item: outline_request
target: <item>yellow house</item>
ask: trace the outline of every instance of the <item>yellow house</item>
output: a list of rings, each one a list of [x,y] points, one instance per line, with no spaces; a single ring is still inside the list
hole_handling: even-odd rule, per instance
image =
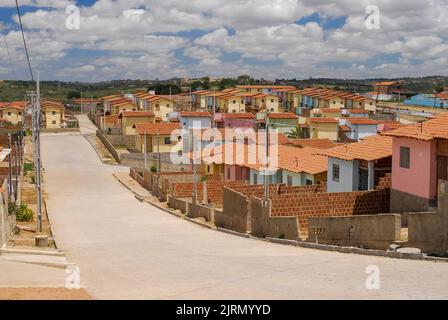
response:
[[[344,108],[344,104],[345,100],[342,98],[335,95],[326,95],[328,96],[324,96],[319,99],[319,107],[322,108],[340,109]]]
[[[307,123],[309,127],[309,135],[311,139],[328,139],[334,141],[338,141],[339,131],[339,124],[337,119],[331,118],[327,118],[316,117],[312,118],[308,118]]]
[[[41,103],[41,107],[43,115],[43,124],[45,128],[61,128],[62,123],[65,115],[64,114],[64,108],[62,104],[48,101],[42,101]]]
[[[246,108],[245,101],[244,97],[236,95],[237,94],[230,94],[225,96],[219,97],[220,103],[219,101],[220,112],[223,113],[244,113],[246,112]]]
[[[111,109],[111,104],[114,100],[115,101],[119,100],[123,98],[121,95],[108,95],[110,96],[101,97],[101,103],[103,107],[103,110],[108,111],[112,110]]]
[[[146,153],[178,153],[182,151],[182,126],[178,123],[168,123],[138,123],[133,126],[136,133],[135,149],[145,154],[145,136],[146,138]],[[175,140],[173,137],[174,134]]]
[[[312,110],[312,114],[314,117],[329,118],[335,118],[337,119],[342,117],[341,112],[342,112],[341,109],[335,108],[321,108],[319,109],[314,109]]]
[[[155,114],[151,111],[124,111],[120,113],[119,119],[121,120],[121,131],[123,135],[134,135],[136,134],[134,126],[137,124],[141,124],[154,123],[155,121]]]
[[[111,115],[118,114],[120,114],[125,111],[137,111],[137,106],[131,101],[127,99],[123,98],[119,99],[121,100],[116,100],[111,102],[110,105],[110,111]]]
[[[375,100],[369,98],[363,97],[359,96],[361,97],[355,98],[353,100],[353,108],[356,109],[361,109],[372,112],[372,113],[376,113],[376,105]]]
[[[165,122],[168,121],[168,115],[174,111],[175,101],[168,98],[157,96],[152,96],[147,98],[146,97],[144,98],[145,102],[145,110],[148,110],[154,112],[155,116]]]
[[[267,110],[270,112],[276,113],[280,112],[279,99],[279,97],[275,95],[269,94],[265,94],[261,93],[256,95],[252,97],[252,106],[254,110],[260,112],[264,112]]]
[[[1,118],[15,125],[22,123],[23,123],[24,117],[25,102],[23,101],[14,101],[16,102],[12,102],[2,103],[0,104]]]

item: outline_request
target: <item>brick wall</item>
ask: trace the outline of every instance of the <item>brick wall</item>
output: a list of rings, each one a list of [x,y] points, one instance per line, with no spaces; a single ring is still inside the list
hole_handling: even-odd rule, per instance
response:
[[[272,216],[298,216],[301,231],[306,233],[308,228],[308,219],[311,217],[329,217],[340,216],[365,215],[383,213],[389,213],[390,190],[388,187],[390,184],[390,177],[385,177],[380,182],[380,186],[374,191],[347,192],[343,193],[335,193],[319,192],[315,193],[303,192],[288,193],[271,195],[271,212]]]
[[[248,185],[244,182],[236,181],[206,181],[206,187],[207,197],[206,202],[212,204],[219,206],[223,204],[224,187],[235,188],[243,188]],[[184,198],[191,197],[193,192],[194,187],[194,183],[172,183],[169,192],[171,195],[177,198]],[[204,182],[197,182],[197,194],[199,203],[204,201]]]

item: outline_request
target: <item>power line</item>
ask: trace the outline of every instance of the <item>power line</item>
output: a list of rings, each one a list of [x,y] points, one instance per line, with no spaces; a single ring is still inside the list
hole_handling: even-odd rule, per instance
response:
[[[5,47],[7,51],[8,56],[11,68],[14,75],[14,78],[17,82],[17,74],[11,57],[9,48],[6,36],[4,35],[6,34],[2,34],[5,43]]]
[[[27,47],[25,38],[24,33],[19,7],[18,0],[15,0],[16,4],[16,7],[18,15],[21,32],[24,46],[25,51],[27,59],[29,69],[31,77],[31,80],[34,81],[34,79],[30,61],[29,55]]]

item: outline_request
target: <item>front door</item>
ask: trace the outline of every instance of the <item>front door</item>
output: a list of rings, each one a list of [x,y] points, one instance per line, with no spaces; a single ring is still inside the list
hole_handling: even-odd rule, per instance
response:
[[[448,180],[448,157],[446,156],[440,156],[440,154],[437,158],[437,181],[440,180]]]
[[[359,169],[359,191],[363,191],[368,190],[368,170],[363,169]]]

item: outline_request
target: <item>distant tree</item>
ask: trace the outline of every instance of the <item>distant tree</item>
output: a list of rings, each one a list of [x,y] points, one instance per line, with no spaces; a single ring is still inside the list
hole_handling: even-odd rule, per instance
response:
[[[255,80],[248,75],[240,75],[239,77],[238,75],[236,82],[240,85],[249,85],[255,83]]]
[[[67,99],[71,100],[71,99],[75,98],[77,99],[81,98],[81,93],[78,91],[70,91],[67,95]]]

